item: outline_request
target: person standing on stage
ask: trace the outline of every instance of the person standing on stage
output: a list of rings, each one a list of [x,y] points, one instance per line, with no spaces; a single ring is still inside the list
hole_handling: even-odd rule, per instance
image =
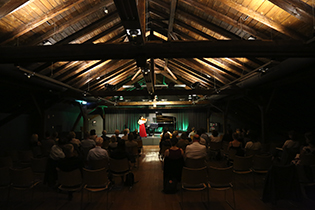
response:
[[[142,116],[141,115],[138,121],[139,127],[139,131],[140,137],[147,137],[146,129],[145,124],[147,121],[147,119],[146,119]]]

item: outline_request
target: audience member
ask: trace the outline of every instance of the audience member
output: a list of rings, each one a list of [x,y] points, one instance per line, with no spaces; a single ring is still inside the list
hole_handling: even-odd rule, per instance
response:
[[[105,149],[101,148],[103,142],[103,138],[101,137],[97,137],[95,141],[96,143],[96,147],[89,150],[87,157],[88,162],[90,160],[95,160],[108,159],[109,157],[107,151]]]
[[[69,137],[70,142],[69,140],[69,142],[73,144],[76,144],[79,148],[81,145],[81,141],[78,139],[76,139],[76,135],[74,131],[70,131],[68,135]]]
[[[262,145],[261,144],[258,140],[258,134],[256,132],[251,130],[248,134],[248,140],[245,146],[245,149],[257,150],[261,150],[262,149]]]
[[[117,143],[116,136],[114,135],[112,135],[110,139],[110,142],[108,146],[109,150],[110,153],[116,149],[117,147],[118,141]]]
[[[187,137],[188,137],[186,132],[183,132],[180,137],[180,139],[177,143],[177,147],[181,148],[184,152],[186,149],[186,147],[189,143],[188,139],[187,141]]]
[[[53,148],[51,147],[57,143],[51,138],[50,137],[50,132],[48,131],[45,132],[45,137],[41,142],[41,147],[42,155],[46,157],[49,156],[51,148]]]
[[[84,138],[81,142],[81,146],[83,153],[84,158],[85,160],[90,149],[94,148],[96,145],[95,141],[90,138],[90,134],[87,132],[84,133]]]
[[[138,145],[137,140],[136,142],[133,134],[134,133],[130,133],[128,136],[128,141],[125,142],[125,146],[128,147],[137,147]]]
[[[193,137],[193,143],[189,145],[188,144],[185,151],[185,155],[187,158],[196,159],[202,158],[206,157],[207,153],[206,152],[206,146],[199,143],[200,141],[200,136],[197,134],[196,133]]]
[[[190,140],[193,140],[193,136],[196,134],[195,127],[192,127],[191,131],[188,136],[190,138],[192,139]]]
[[[121,139],[127,141],[128,139],[129,129],[127,128],[123,130],[123,137],[122,135]]]
[[[90,131],[90,137],[89,138],[95,141],[97,137],[96,132],[96,131],[97,130],[93,129],[91,130]]]
[[[38,141],[38,134],[33,134],[31,135],[30,144],[30,148],[32,151],[34,157],[38,157],[41,156],[42,152],[41,151],[41,143],[42,142]]]
[[[315,133],[313,132],[308,132],[304,134],[306,141],[306,145],[301,148],[300,155],[308,154],[312,154],[315,155]]]
[[[110,138],[107,136],[105,135],[107,135],[107,131],[105,130],[102,131],[103,144],[105,141],[109,141]]]
[[[126,153],[125,141],[118,141],[117,148],[110,153],[110,158],[117,159],[121,159],[128,158],[129,161],[131,158],[127,152]]]
[[[291,149],[295,149],[299,148],[300,145],[298,139],[297,133],[294,131],[290,131],[288,134],[289,139],[285,141],[285,142],[282,147],[284,150],[284,148]]]
[[[212,130],[211,134],[212,132],[212,135],[210,137],[210,141],[213,142],[221,142],[221,138],[217,135],[219,134],[217,130]]]
[[[240,156],[244,156],[244,150],[243,150],[241,141],[239,137],[240,136],[236,131],[234,134],[233,132],[232,138],[233,136],[233,141],[230,141],[228,146],[228,150],[234,149],[235,151],[236,149],[236,154],[234,155]]]
[[[117,128],[114,133],[116,137],[116,141],[119,142],[121,139],[121,137],[119,137],[120,132]]]

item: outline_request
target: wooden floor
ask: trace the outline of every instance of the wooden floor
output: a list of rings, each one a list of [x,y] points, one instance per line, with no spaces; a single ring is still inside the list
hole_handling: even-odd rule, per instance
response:
[[[166,194],[162,193],[162,164],[158,157],[158,146],[144,146],[142,155],[140,158],[140,166],[133,170],[137,182],[131,190],[128,187],[120,185],[120,179],[115,179],[115,184],[109,194],[109,198],[111,203],[110,209],[115,210],[134,209],[157,210],[180,210],[180,191],[176,194]],[[47,210],[52,209],[80,209],[80,193],[74,193],[72,202],[67,200],[67,194],[57,193],[58,192],[43,185],[40,185],[35,188],[33,202],[31,203],[31,192],[20,192],[12,191],[9,204],[5,204],[7,191],[1,190],[1,204],[0,209],[43,209]],[[237,175],[235,183],[236,209],[241,210],[268,210],[272,209],[279,210],[311,210],[315,209],[315,201],[305,199],[301,202],[297,202],[279,201],[275,207],[269,203],[263,203],[260,199],[262,193],[263,179],[261,176],[254,189],[252,175]],[[96,193],[91,196],[91,203],[87,204],[88,197],[86,193],[84,195],[83,209],[93,209],[95,210],[106,209],[106,192]],[[198,192],[184,192],[184,209],[195,210],[206,209],[201,201],[202,195]],[[231,209],[229,205],[224,200],[224,192],[210,191],[210,209],[220,210]],[[220,165],[224,162],[209,162],[209,164]],[[231,194],[228,194],[228,199],[231,199]]]

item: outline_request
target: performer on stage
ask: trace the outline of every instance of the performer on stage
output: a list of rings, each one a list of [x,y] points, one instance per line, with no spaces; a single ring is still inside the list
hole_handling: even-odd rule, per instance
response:
[[[139,133],[141,137],[147,137],[146,129],[145,124],[147,122],[147,118],[146,120],[143,116],[141,116],[138,121],[139,127]]]

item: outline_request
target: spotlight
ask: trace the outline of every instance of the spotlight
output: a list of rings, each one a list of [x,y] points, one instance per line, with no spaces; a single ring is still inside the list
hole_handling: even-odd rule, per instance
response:
[[[108,11],[107,7],[104,7],[104,13],[108,14],[109,11]]]
[[[195,89],[199,87],[200,83],[201,82],[196,82],[192,84],[191,87],[193,89]]]
[[[123,96],[120,96],[119,99],[121,101],[125,100],[124,99]]]
[[[141,35],[141,30],[139,29],[126,29],[127,34],[130,36],[131,36],[132,39],[136,39],[137,37],[137,36]]]

